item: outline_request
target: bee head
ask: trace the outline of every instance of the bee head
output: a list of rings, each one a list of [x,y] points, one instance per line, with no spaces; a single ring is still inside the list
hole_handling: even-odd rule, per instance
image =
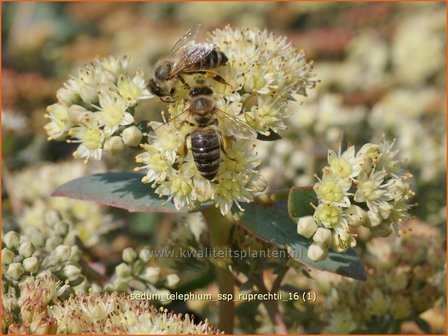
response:
[[[171,62],[167,61],[164,61],[156,65],[155,70],[154,76],[156,79],[157,80],[161,81],[165,81],[170,79],[170,77],[172,66]]]
[[[166,88],[159,85],[158,84],[154,79],[151,79],[148,84],[148,86],[151,92],[155,95],[159,97],[162,97],[172,95],[174,92],[174,88],[171,88],[171,90],[169,90]]]

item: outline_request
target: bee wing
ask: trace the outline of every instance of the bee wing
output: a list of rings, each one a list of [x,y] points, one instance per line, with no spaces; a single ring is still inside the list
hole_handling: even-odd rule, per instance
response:
[[[184,34],[175,44],[172,48],[168,55],[168,57],[173,57],[179,52],[186,46],[188,45],[195,44],[195,40],[196,36],[200,29],[201,25],[202,24],[196,24],[186,32]]]
[[[252,140],[257,139],[257,132],[246,123],[240,119],[225,112],[221,110],[217,109],[217,113],[216,114],[218,119],[219,125],[220,130],[225,130],[225,135],[231,135],[237,138]]]
[[[174,63],[173,67],[171,71],[171,75],[173,76],[180,72],[189,66],[198,62],[212,52],[214,48],[213,44],[205,43],[195,43],[184,47],[182,52],[176,59]]]
[[[165,127],[173,123],[173,122],[177,122],[177,127],[175,128],[179,130],[182,126],[183,126],[184,122],[188,120],[191,115],[191,112],[189,108],[188,108],[183,111],[170,119],[164,123],[154,129],[154,132],[163,127]]]

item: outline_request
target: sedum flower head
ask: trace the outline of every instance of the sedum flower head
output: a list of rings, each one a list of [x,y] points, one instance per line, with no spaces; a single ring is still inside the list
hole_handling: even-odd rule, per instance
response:
[[[401,239],[392,244],[387,240],[376,238],[371,239],[367,244],[367,249],[372,258],[368,258],[367,262],[370,272],[367,281],[352,281],[348,279],[340,279],[326,282],[325,286],[331,288],[330,292],[322,306],[322,312],[323,321],[328,321],[327,332],[336,332],[334,322],[341,311],[348,311],[351,316],[351,322],[355,324],[357,333],[371,332],[372,325],[382,325],[387,326],[391,319],[396,323],[411,321],[417,316],[429,309],[438,307],[445,295],[445,277],[446,273],[443,242],[444,238],[436,228],[431,228],[423,223],[414,223],[412,231],[406,231]],[[393,327],[391,323],[384,333],[393,332]],[[440,288],[436,285],[441,277],[442,282]],[[433,259],[429,258],[430,254],[439,256]]]
[[[30,279],[20,284],[20,295],[16,296],[10,293],[4,293],[2,304],[2,331],[17,334],[83,334],[87,333],[96,334],[216,334],[220,331],[209,324],[207,320],[197,323],[188,315],[168,313],[166,309],[157,309],[145,300],[134,299],[128,294],[114,292],[110,294],[86,293],[73,295],[62,300],[60,296],[67,286],[56,280],[53,275],[46,273],[34,279]]]
[[[304,222],[305,218],[299,220],[299,226],[298,233],[308,238],[313,238],[314,243],[310,248],[308,255],[312,260],[322,260],[325,256],[324,251],[329,247],[338,252],[342,252],[356,245],[355,235],[351,229],[355,227],[364,226],[370,229],[373,235],[386,236],[394,231],[398,233],[399,225],[410,217],[408,200],[414,195],[407,180],[412,176],[404,171],[398,158],[398,151],[394,149],[394,142],[389,142],[385,140],[380,144],[366,144],[356,153],[354,147],[349,147],[343,154],[340,149],[338,154],[330,150],[328,156],[329,166],[323,167],[323,177],[313,186],[318,199],[313,218],[312,216],[306,217],[308,222],[312,218],[315,224],[313,231],[301,229],[301,221]],[[309,222],[307,227],[314,227]],[[318,249],[316,245],[322,248]]]
[[[80,161],[70,162],[49,163],[31,167],[18,172],[12,175],[17,196],[23,205],[23,211],[18,220],[19,226],[28,233],[36,227],[40,229],[41,234],[30,233],[35,244],[40,236],[42,241],[46,240],[41,235],[53,231],[64,237],[68,231],[69,222],[72,234],[76,234],[86,246],[91,246],[97,242],[101,234],[109,230],[112,225],[112,218],[105,214],[104,210],[96,204],[77,200],[72,200],[50,197],[51,193],[60,185],[74,178],[79,177],[88,173],[102,171],[102,167],[97,167],[98,162],[85,165]]]
[[[251,202],[255,194],[266,189],[266,183],[258,170],[260,160],[258,156],[254,137],[246,138],[240,137],[238,123],[243,123],[258,133],[266,135],[286,128],[285,120],[290,114],[288,106],[293,94],[305,95],[307,90],[314,86],[311,63],[307,62],[303,52],[297,52],[284,37],[278,37],[271,33],[255,29],[233,29],[228,27],[212,31],[207,41],[215,46],[226,55],[229,60],[226,65],[213,70],[224,78],[228,85],[216,82],[206,74],[183,74],[184,79],[190,87],[205,85],[212,89],[215,103],[219,113],[224,113],[238,120],[238,122],[224,120],[219,118],[217,128],[221,139],[219,168],[216,176],[210,181],[201,176],[195,164],[191,151],[191,133],[197,129],[191,116],[184,114],[190,106],[189,92],[180,83],[175,83],[174,101],[168,107],[169,120],[164,125],[151,121],[152,132],[148,136],[148,144],[142,145],[144,152],[136,156],[136,162],[142,165],[136,170],[145,170],[146,174],[142,181],[151,184],[159,195],[167,196],[178,209],[185,207],[192,209],[205,202],[213,202],[223,215],[229,213],[234,205],[240,207],[240,202]]]
[[[128,67],[128,57],[118,58],[112,57],[100,58],[78,70],[78,75],[70,77],[57,92],[58,102],[47,108],[49,122],[45,127],[50,140],[66,140],[73,143],[80,143],[73,155],[77,158],[83,158],[86,162],[90,159],[100,160],[106,143],[111,137],[118,136],[129,126],[134,123],[134,107],[141,100],[151,97],[144,80],[144,76],[140,70],[133,75],[129,74]],[[115,151],[107,151],[113,154]]]
[[[175,314],[170,313],[165,309],[158,310],[150,305],[148,301],[134,300],[127,294],[112,293],[103,295],[97,294],[78,295],[67,300],[56,304],[48,309],[49,316],[53,318],[57,321],[57,333],[65,333],[122,334],[215,334],[220,331],[213,327],[206,321],[195,324],[193,320],[189,315]]]
[[[217,70],[232,86],[236,93],[232,98],[236,101],[240,101],[244,105],[251,101],[251,106],[245,107],[240,111],[247,123],[260,133],[268,133],[269,129],[276,131],[285,128],[285,119],[288,115],[288,105],[291,95],[295,93],[306,95],[306,90],[313,87],[315,83],[312,72],[312,63],[307,61],[303,51],[297,52],[286,37],[280,37],[265,30],[251,29],[247,28],[233,29],[228,26],[226,28],[213,31],[208,41],[217,46],[229,59],[228,65]]]

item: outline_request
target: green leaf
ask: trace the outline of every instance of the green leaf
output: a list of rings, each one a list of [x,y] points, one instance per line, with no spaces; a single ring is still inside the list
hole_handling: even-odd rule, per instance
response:
[[[291,187],[288,198],[288,211],[289,215],[293,220],[297,221],[300,217],[313,215],[315,210],[311,205],[311,203],[316,203],[317,197],[311,185],[306,187]]]
[[[150,186],[141,182],[143,174],[128,172],[112,172],[106,173],[96,174],[79,178],[66,183],[58,188],[52,195],[96,202],[103,205],[126,209],[130,212],[159,213],[176,213],[189,212],[186,210],[177,210],[172,202],[167,202],[166,198],[159,197]]]
[[[289,216],[286,202],[280,202],[269,205],[263,205],[252,203],[243,205],[244,211],[239,213],[241,225],[262,240],[286,248],[290,256],[304,264],[318,269],[328,271],[359,280],[366,280],[365,270],[359,258],[353,249],[349,249],[344,253],[338,253],[330,250],[328,257],[324,260],[316,263],[307,257],[307,250],[312,241],[299,235],[296,230],[296,224]]]
[[[263,141],[273,141],[278,140],[282,138],[279,134],[270,129],[269,130],[269,135],[265,135],[260,133],[257,133],[257,139]]]

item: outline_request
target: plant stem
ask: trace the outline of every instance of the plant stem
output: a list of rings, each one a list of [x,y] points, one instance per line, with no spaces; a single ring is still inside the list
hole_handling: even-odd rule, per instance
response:
[[[266,309],[270,319],[275,326],[275,330],[277,334],[288,334],[288,330],[286,325],[281,314],[277,301],[267,300],[262,302]],[[264,283],[262,276],[258,276],[254,275],[251,278],[254,283],[257,287],[260,293],[265,294],[271,293],[274,291],[269,291]]]
[[[234,223],[222,215],[218,209],[212,206],[202,211],[210,236],[212,248],[229,248],[231,231]],[[219,321],[218,326],[220,330],[231,335],[233,333],[235,318],[235,306],[233,300],[221,300],[218,302],[219,316]],[[227,267],[225,268],[215,264],[216,277],[220,294],[224,294],[228,297],[234,297],[234,291],[235,279],[233,275]]]

